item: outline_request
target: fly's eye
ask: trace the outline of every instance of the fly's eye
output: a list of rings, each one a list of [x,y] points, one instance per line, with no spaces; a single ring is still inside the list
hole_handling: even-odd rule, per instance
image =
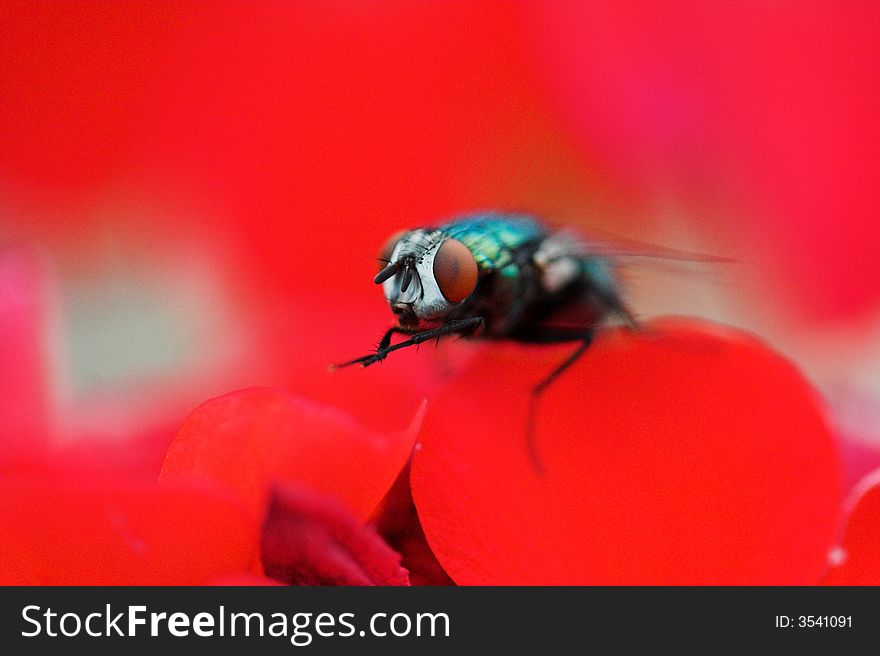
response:
[[[379,258],[379,271],[385,268],[390,262],[390,259],[397,244],[406,233],[406,231],[399,231],[390,237],[381,250]]]
[[[453,239],[447,239],[440,246],[434,258],[433,267],[434,277],[443,296],[450,302],[460,302],[470,295],[476,285],[478,272],[477,264],[471,251],[460,241]]]

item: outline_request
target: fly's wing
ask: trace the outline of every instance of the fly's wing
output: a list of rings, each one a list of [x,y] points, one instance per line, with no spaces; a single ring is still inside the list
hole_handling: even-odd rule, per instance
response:
[[[614,312],[626,314],[621,301],[616,277],[613,272],[613,264],[610,258],[592,252],[585,241],[576,232],[565,230],[550,234],[539,244],[532,257],[545,300],[536,329],[552,331],[567,331],[588,330]]]
[[[639,272],[645,270],[671,269],[678,274],[694,270],[694,266],[701,267],[733,262],[727,258],[650,245],[632,240],[585,235],[570,229],[563,229],[551,234],[543,240],[533,257],[542,286],[548,294],[564,294],[566,289],[579,288],[583,294],[569,299],[551,313],[546,323],[556,326],[589,326],[610,318],[618,318],[631,325],[637,322],[625,303],[626,292]]]
[[[587,234],[571,229],[566,228],[553,233],[545,241],[549,248],[548,252],[555,256],[588,256],[605,258],[611,260],[645,259],[671,262],[713,264],[729,264],[735,262],[732,258],[675,249],[610,235],[604,235],[594,232]]]

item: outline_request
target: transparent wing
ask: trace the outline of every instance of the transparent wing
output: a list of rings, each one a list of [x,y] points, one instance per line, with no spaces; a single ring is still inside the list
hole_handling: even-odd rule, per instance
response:
[[[734,259],[728,257],[694,252],[666,247],[593,231],[588,233],[570,228],[563,228],[551,234],[545,241],[553,245],[551,250],[560,255],[584,255],[617,259],[641,258],[690,263],[725,264],[735,263]]]

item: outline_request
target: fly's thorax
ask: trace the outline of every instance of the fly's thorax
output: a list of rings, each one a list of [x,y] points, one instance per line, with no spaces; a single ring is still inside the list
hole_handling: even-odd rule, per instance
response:
[[[473,255],[461,242],[447,237],[442,231],[421,229],[403,234],[391,252],[389,266],[397,267],[397,272],[382,283],[385,295],[393,312],[398,315],[401,326],[416,327],[441,321],[452,312],[469,296],[476,284],[477,268]]]

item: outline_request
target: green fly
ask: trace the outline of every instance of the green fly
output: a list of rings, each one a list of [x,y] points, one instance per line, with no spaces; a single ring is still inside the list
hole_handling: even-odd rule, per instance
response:
[[[538,472],[543,471],[534,440],[534,416],[540,394],[583,355],[591,344],[597,327],[616,319],[635,327],[635,319],[622,300],[610,250],[580,240],[573,232],[552,229],[539,220],[527,215],[496,212],[484,212],[460,217],[433,228],[419,228],[396,234],[387,242],[380,259],[382,267],[373,282],[382,285],[396,322],[381,338],[375,352],[334,366],[371,365],[381,361],[394,351],[453,334],[472,338],[505,339],[538,344],[578,342],[576,349],[532,389],[527,430],[528,449]],[[395,333],[409,337],[392,345]]]

